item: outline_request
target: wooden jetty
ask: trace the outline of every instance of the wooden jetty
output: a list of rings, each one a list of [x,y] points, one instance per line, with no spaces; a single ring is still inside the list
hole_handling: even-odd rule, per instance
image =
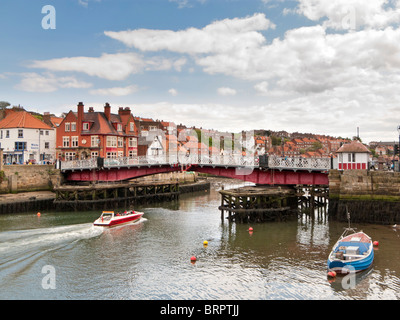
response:
[[[116,206],[122,206],[127,207],[134,204],[140,203],[144,203],[148,200],[155,201],[168,201],[177,200],[179,196],[179,182],[171,182],[169,183],[163,183],[139,184],[131,183],[109,184],[95,184],[87,186],[63,186],[54,189],[56,196],[54,202],[57,209],[64,210],[76,209],[86,210],[102,208],[105,209],[110,209]]]
[[[221,219],[224,219],[224,211],[228,213],[227,220],[241,223],[271,221],[276,220],[280,221],[285,220],[296,212],[298,207],[296,189],[288,186],[249,186],[245,187],[227,190],[223,189],[219,191],[221,195],[221,205],[218,207],[221,212]]]

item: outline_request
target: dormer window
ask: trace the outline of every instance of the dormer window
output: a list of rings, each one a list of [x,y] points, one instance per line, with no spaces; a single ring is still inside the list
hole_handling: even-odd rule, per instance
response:
[[[130,131],[134,131],[134,123],[132,122],[130,122]]]
[[[85,131],[89,130],[89,123],[88,122],[84,122],[83,125],[83,130]]]
[[[122,131],[122,124],[117,124],[117,131]]]

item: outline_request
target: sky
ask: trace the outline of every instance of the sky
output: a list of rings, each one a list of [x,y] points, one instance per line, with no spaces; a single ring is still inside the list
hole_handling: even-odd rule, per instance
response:
[[[235,132],[254,129],[266,129],[331,135],[351,138],[359,132],[363,142],[378,141],[399,141],[397,127],[400,123],[400,0],[100,0],[0,0],[0,100],[41,113],[48,111],[59,116],[62,112],[75,111],[78,101],[101,112],[106,101],[112,106],[112,112],[117,113],[119,107],[130,107],[134,115],[210,129]]]

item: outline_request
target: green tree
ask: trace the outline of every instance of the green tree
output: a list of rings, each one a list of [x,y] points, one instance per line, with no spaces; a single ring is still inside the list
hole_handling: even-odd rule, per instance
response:
[[[4,109],[8,107],[9,105],[10,107],[10,103],[6,101],[0,101],[0,109]]]
[[[276,146],[281,145],[282,141],[280,137],[272,136],[271,137],[271,142],[273,146]]]
[[[321,142],[319,141],[315,141],[309,149],[311,151],[315,151],[321,149],[323,146]]]

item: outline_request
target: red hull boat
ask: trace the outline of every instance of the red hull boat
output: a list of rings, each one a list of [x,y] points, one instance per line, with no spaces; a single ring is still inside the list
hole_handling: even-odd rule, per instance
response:
[[[111,227],[138,221],[142,216],[144,214],[143,212],[127,211],[123,212],[125,213],[116,213],[115,215],[114,211],[103,211],[100,217],[94,221],[94,225],[96,226]]]

